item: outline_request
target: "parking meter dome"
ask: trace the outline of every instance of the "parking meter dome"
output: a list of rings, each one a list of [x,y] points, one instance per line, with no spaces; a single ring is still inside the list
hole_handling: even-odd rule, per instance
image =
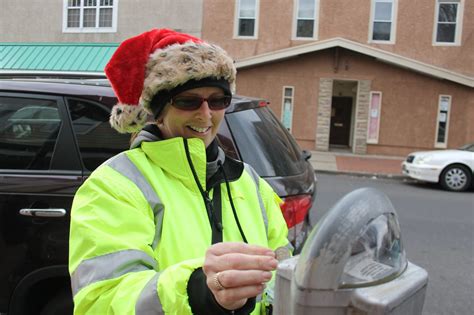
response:
[[[296,266],[295,279],[297,287],[320,290],[325,289],[353,288],[374,285],[392,280],[404,271],[407,265],[406,255],[403,247],[399,225],[395,209],[385,194],[373,188],[363,188],[351,192],[343,198],[321,219],[308,238]]]
[[[402,246],[398,221],[393,213],[389,214],[384,214],[371,221],[362,232],[360,236],[356,241],[352,243],[350,256],[346,263],[340,282],[340,287],[356,287],[372,285],[382,282],[389,281],[400,274],[406,267],[407,263],[405,253]]]

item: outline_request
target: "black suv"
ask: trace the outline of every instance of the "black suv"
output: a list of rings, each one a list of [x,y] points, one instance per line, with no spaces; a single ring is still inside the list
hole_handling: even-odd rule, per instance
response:
[[[130,136],[117,133],[108,124],[110,109],[117,101],[107,80],[58,80],[0,80],[0,313],[17,314],[66,314],[71,312],[72,302],[67,264],[68,254],[69,214],[74,193],[92,171],[108,158],[128,148]],[[236,96],[227,110],[218,138],[227,154],[251,164],[261,176],[265,178],[284,201],[282,210],[290,230],[289,238],[297,250],[301,248],[310,227],[309,212],[314,211],[314,200],[316,193],[316,179],[313,169],[308,161],[310,154],[300,149],[292,137],[273,114],[265,100]]]

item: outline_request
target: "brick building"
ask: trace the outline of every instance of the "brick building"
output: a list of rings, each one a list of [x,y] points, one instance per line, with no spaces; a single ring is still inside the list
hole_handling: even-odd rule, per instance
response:
[[[237,93],[255,95],[269,99],[271,106],[303,148],[324,151],[338,149],[364,154],[404,155],[413,150],[457,147],[474,139],[474,2],[463,0],[372,0],[356,1],[334,0],[204,0],[202,34],[204,39],[220,44],[234,56],[238,68]]]
[[[237,93],[268,98],[272,108],[303,148],[324,151],[338,149],[364,154],[404,155],[413,149],[452,148],[474,140],[474,1],[468,0],[227,0],[61,0],[33,0],[29,1],[2,1],[0,13],[0,72],[73,72],[102,74],[102,69],[120,41],[151,28],[167,27],[195,35],[223,46],[235,58],[238,69]]]

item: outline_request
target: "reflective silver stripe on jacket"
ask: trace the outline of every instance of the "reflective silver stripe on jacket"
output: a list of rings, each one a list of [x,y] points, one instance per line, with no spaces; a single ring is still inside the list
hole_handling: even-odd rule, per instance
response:
[[[140,294],[138,299],[136,303],[135,312],[136,315],[157,315],[164,314],[160,301],[158,297],[157,287],[158,279],[161,273],[157,273],[145,286]]]
[[[264,221],[265,229],[267,237],[268,237],[268,219],[265,207],[264,206],[263,201],[260,194],[259,187],[259,176],[253,168],[249,165],[245,163],[244,162],[245,171],[247,171],[251,176],[255,183],[256,189],[257,194],[261,211],[263,220]]]
[[[141,172],[125,153],[122,153],[104,163],[132,181],[139,189],[142,192],[154,213],[155,221],[155,235],[152,244],[152,248],[155,249],[160,239],[163,220],[163,211],[164,207],[160,199],[151,185]]]
[[[131,250],[124,250],[88,259],[81,262],[80,264],[71,276],[72,293],[74,295],[83,288],[93,283],[104,280],[113,279],[124,275],[130,272],[137,272],[149,270],[155,270],[156,266],[156,260],[143,251],[129,249]]]

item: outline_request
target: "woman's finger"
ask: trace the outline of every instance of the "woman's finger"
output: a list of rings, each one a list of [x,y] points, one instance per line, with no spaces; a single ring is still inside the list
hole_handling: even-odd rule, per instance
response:
[[[213,258],[213,264],[216,269],[215,271],[233,270],[256,270],[271,271],[277,269],[278,261],[274,257],[268,256],[256,255],[252,255],[237,253],[231,253],[219,256]]]
[[[229,309],[235,309],[235,305],[241,303],[241,301],[254,297],[262,293],[265,286],[261,284],[257,285],[233,288],[230,288],[216,291],[212,290],[215,298],[218,303],[223,307]]]
[[[219,256],[231,253],[239,253],[253,255],[261,255],[275,257],[275,253],[269,248],[257,245],[243,243],[233,242],[223,242],[212,245],[208,250],[207,253],[212,255]]]
[[[225,270],[227,271],[218,272],[213,284],[217,284],[216,287],[218,289],[222,289],[222,287],[227,289],[239,287],[251,286],[255,286],[266,283],[271,279],[272,275],[271,271],[249,270],[244,271],[238,270]]]

